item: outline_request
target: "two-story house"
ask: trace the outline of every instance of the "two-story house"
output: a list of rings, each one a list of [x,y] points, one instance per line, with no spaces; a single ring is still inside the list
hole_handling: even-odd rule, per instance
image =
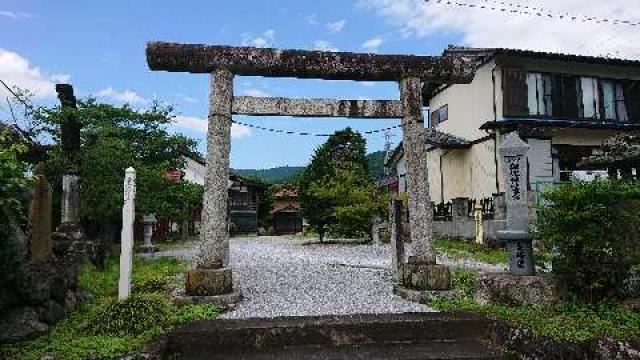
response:
[[[529,145],[529,188],[534,191],[540,190],[547,184],[570,179],[582,158],[596,153],[603,140],[616,133],[640,129],[640,61],[506,49],[484,49],[449,47],[442,56],[463,55],[476,57],[479,63],[473,83],[436,86],[424,85],[423,92],[425,105],[429,110],[429,137],[428,163],[430,194],[434,202],[445,202],[457,197],[481,199],[504,190],[499,170],[501,165],[497,150],[505,134],[515,130]],[[390,158],[389,166],[397,170],[400,191],[404,191],[404,160],[401,144]]]

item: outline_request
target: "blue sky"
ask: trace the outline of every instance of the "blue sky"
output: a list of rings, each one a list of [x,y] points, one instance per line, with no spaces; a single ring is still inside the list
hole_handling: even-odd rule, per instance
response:
[[[532,19],[474,12],[411,0],[246,1],[61,1],[3,0],[0,4],[0,76],[11,84],[33,89],[38,103],[52,103],[56,99],[51,87],[56,81],[67,81],[74,85],[79,96],[96,96],[103,101],[117,103],[128,102],[135,107],[144,107],[154,98],[173,104],[180,116],[172,129],[201,140],[200,151],[204,150],[204,121],[207,111],[208,76],[182,73],[150,72],[146,64],[144,50],[146,42],[157,40],[177,42],[261,46],[284,48],[323,49],[438,55],[450,43],[478,46],[505,46],[582,53],[601,53],[613,47],[615,56],[637,57],[640,52],[632,40],[611,44],[611,37],[629,33],[629,29],[607,28],[606,36],[577,41],[583,30],[570,24],[554,22],[544,31],[552,31],[545,41],[531,34]],[[239,95],[342,98],[349,99],[398,99],[397,84],[237,77],[234,91]],[[253,129],[235,128],[232,146],[232,168],[263,168],[281,165],[302,165],[307,163],[314,149],[322,142],[322,138],[276,135]],[[327,133],[348,126],[361,130],[368,130],[397,124],[394,120],[304,119],[288,118],[237,118],[241,121],[282,129]],[[612,13],[640,18],[640,6],[625,4],[624,0],[612,0]],[[367,137],[368,151],[381,150],[385,142],[380,134]],[[590,2],[583,0],[566,0],[567,4],[585,7]],[[535,2],[550,7],[559,6],[548,0]],[[400,141],[400,133],[396,131],[394,141]]]

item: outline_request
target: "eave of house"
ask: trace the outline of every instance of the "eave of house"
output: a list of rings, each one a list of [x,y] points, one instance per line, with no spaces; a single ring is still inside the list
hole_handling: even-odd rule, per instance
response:
[[[578,120],[564,119],[548,119],[526,118],[520,118],[516,119],[510,118],[500,120],[486,122],[479,128],[483,130],[510,129],[526,126],[524,127],[542,127],[573,128],[588,129],[611,130],[627,130],[629,131],[640,130],[640,124],[634,123],[595,122]]]

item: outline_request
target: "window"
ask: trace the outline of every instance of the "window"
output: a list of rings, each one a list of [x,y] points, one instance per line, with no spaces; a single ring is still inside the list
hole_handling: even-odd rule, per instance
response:
[[[601,81],[601,87],[602,91],[604,119],[607,120],[614,120],[618,122],[628,122],[628,118],[623,86],[624,85],[610,81]]]
[[[553,112],[553,103],[552,98],[553,88],[552,77],[550,74],[532,73],[527,73],[527,87],[528,95],[527,95],[529,115],[535,115],[539,116],[543,115],[547,116],[551,116]]]
[[[431,112],[429,124],[430,124],[430,127],[434,127],[438,124],[448,120],[448,105],[446,104]]]
[[[600,101],[598,85],[598,79],[591,77],[581,77],[578,84],[579,88],[579,94],[580,116],[582,118],[600,118]]]

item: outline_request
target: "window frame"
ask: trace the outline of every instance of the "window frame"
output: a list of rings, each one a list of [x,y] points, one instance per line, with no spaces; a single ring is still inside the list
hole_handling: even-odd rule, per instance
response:
[[[552,115],[535,115],[531,114],[527,115],[503,115],[503,119],[525,119],[527,118],[545,120],[575,120],[587,122],[614,123],[620,123],[624,124],[631,123],[631,116],[629,106],[629,99],[627,89],[625,83],[632,80],[628,78],[617,78],[578,74],[563,72],[555,72],[531,70],[524,69],[525,74],[534,73],[550,76],[553,80],[554,76],[561,76],[563,83],[566,77],[572,77],[576,80],[575,83],[577,99],[578,114],[576,118],[567,116],[553,115],[554,108],[552,106]],[[624,102],[626,113],[626,121],[622,122],[618,120],[604,118],[604,104],[600,103],[598,110],[601,116],[597,118],[587,117],[582,117],[582,102],[580,85],[580,79],[584,77],[593,78],[598,81],[598,91],[601,92],[600,85],[601,81],[609,81],[616,85],[621,85],[624,100],[618,100]],[[562,90],[562,100],[565,101],[565,92]],[[503,92],[502,98],[504,102],[505,95]],[[554,88],[552,82],[552,92]],[[525,76],[525,84],[527,84]],[[551,95],[553,100],[553,92]],[[503,86],[503,91],[505,90]],[[528,97],[527,102],[528,105]]]

